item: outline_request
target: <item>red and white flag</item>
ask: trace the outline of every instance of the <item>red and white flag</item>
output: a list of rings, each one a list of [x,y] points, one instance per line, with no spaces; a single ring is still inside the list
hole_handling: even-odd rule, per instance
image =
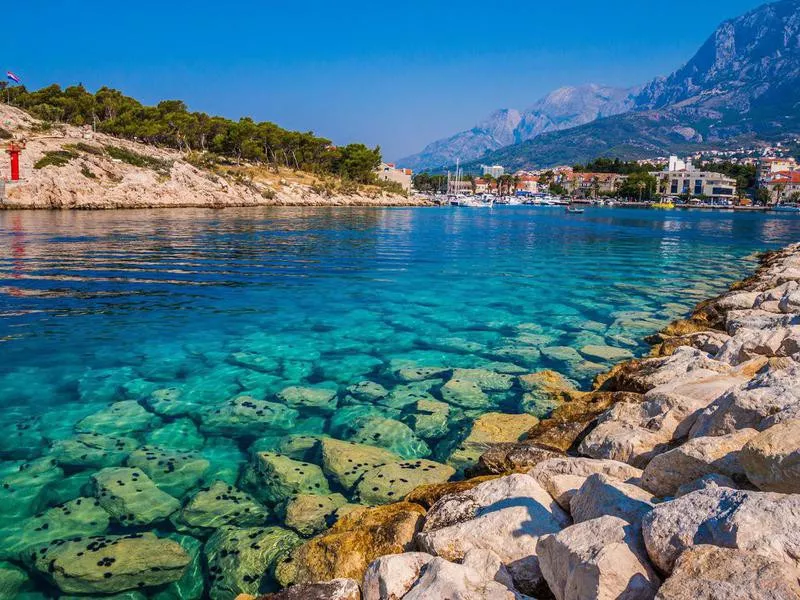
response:
[[[20,83],[21,81],[20,77],[10,71],[7,71],[7,78],[12,81],[16,83]]]

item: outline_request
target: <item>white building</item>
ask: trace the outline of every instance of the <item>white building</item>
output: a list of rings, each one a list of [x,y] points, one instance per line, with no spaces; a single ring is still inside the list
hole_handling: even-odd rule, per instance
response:
[[[504,175],[505,171],[504,167],[497,165],[492,166],[482,165],[483,174],[484,176],[489,175],[496,179]]]
[[[696,170],[690,161],[682,161],[675,156],[671,156],[666,171],[652,173],[659,181],[659,190],[663,195],[672,196],[703,197],[716,201],[732,201],[736,198],[737,186],[736,180],[723,174]]]

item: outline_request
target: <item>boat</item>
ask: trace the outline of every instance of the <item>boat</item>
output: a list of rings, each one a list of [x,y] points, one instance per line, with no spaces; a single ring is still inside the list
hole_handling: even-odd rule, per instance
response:
[[[651,205],[651,207],[655,209],[670,210],[675,208],[675,204],[671,202],[659,202]]]
[[[777,212],[792,213],[800,213],[800,206],[796,205],[778,205],[773,207],[773,211]]]
[[[568,214],[583,214],[585,211],[585,209],[581,208],[574,207],[568,206],[564,211]]]

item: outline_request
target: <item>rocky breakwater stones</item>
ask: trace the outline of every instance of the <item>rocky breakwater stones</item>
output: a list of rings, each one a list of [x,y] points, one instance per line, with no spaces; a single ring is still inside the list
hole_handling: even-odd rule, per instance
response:
[[[555,371],[549,370],[544,370],[538,372],[519,376],[518,380],[520,386],[524,392],[520,405],[521,411],[535,416],[539,418],[544,418],[550,415],[554,409],[563,404],[572,400],[578,393],[574,384]]]
[[[782,600],[790,600],[800,597],[800,587],[796,570],[789,565],[752,553],[706,545],[700,545],[686,550],[678,560],[672,575],[659,590],[655,600],[685,600],[699,598],[727,600],[752,600],[758,598]]]
[[[210,584],[209,597],[213,600],[230,600],[240,594],[255,594],[271,587],[273,569],[277,563],[284,559],[300,542],[300,538],[292,531],[278,527],[246,528],[223,527],[210,537],[204,548],[207,557],[208,573]]]
[[[297,461],[277,453],[263,452],[256,455],[253,463],[255,472],[261,479],[260,484],[264,486],[262,494],[265,500],[276,504],[287,500],[294,495],[302,493],[311,494],[330,494],[328,482],[321,468],[315,464]]]
[[[219,407],[209,407],[201,416],[201,431],[207,434],[237,437],[256,437],[272,431],[291,431],[295,426],[299,411],[277,403],[259,400],[246,396],[240,396],[230,400]]]
[[[425,511],[420,505],[409,503],[398,503],[374,508],[366,508],[351,512],[339,519],[330,530],[298,547],[292,554],[290,559],[284,561],[276,567],[276,577],[282,585],[328,581],[339,578],[350,578],[361,582],[369,564],[381,556],[413,550],[413,537],[421,528]]]
[[[144,446],[130,454],[126,462],[129,467],[140,469],[162,490],[175,497],[182,497],[196,487],[210,466],[210,462],[193,452],[182,452],[151,446]]]
[[[694,546],[706,544],[739,550],[761,556],[796,567],[797,557],[800,553],[800,496],[758,492],[749,492],[717,487],[697,491],[657,506],[643,518],[642,527],[648,553],[653,563],[664,573],[671,573],[682,553]]]
[[[557,600],[582,600],[605,599],[645,600],[654,598],[661,582],[647,557],[638,527],[614,516],[604,516],[571,526],[554,535],[543,536],[537,543],[537,552],[541,569],[549,588]]]
[[[800,494],[800,420],[791,420],[773,426],[749,440],[739,453],[739,461],[745,472],[749,481],[764,491],[792,494]]]
[[[247,527],[264,525],[270,516],[268,509],[257,502],[254,498],[231,485],[217,480],[211,486],[200,489],[172,519],[178,530],[205,537],[221,527],[235,525],[239,527]]]
[[[443,497],[433,505],[427,517],[423,530],[416,538],[420,549],[450,561],[460,561],[472,549],[490,550],[499,556],[511,573],[517,588],[524,593],[533,592],[542,581],[535,546],[541,536],[559,531],[570,523],[569,517],[531,476],[519,474],[488,481],[468,491]]]
[[[150,533],[118,536],[101,536],[82,538],[71,541],[55,541],[39,549],[27,559],[29,565],[67,594],[111,594],[132,590],[145,590],[150,587],[171,583],[180,579],[191,558],[179,544],[169,539],[161,539]]]
[[[606,516],[611,516],[619,518],[629,523],[638,525],[644,515],[651,511],[656,501],[652,494],[635,485],[625,483],[601,473],[590,475],[571,498],[569,511],[575,523],[580,523]]]
[[[138,468],[106,468],[93,475],[92,479],[95,495],[101,505],[115,521],[123,525],[134,526],[145,526],[165,520],[180,508],[180,501],[159,489],[153,481]]]

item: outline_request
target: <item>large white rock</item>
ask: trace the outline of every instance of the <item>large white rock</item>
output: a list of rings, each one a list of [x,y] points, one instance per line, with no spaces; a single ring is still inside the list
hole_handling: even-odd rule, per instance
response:
[[[481,550],[472,550],[465,555],[463,564],[456,564],[437,557],[429,562],[420,578],[411,590],[404,596],[402,600],[433,600],[437,599],[458,600],[526,600],[527,597],[510,588],[510,580],[501,560],[493,553]]]
[[[631,375],[631,381],[640,391],[648,391],[656,387],[673,382],[688,375],[688,379],[698,380],[712,377],[716,374],[729,375],[735,373],[730,365],[715,360],[701,350],[686,346],[678,348],[671,356],[643,360],[635,373]]]
[[[753,553],[707,545],[701,545],[689,549],[683,553],[677,562],[672,576],[666,580],[656,596],[656,600],[751,600],[759,598],[777,600],[795,600],[800,597],[800,588],[797,571],[790,566]]]
[[[759,295],[760,297],[760,292],[756,291],[750,292],[741,292],[728,294],[720,298],[716,301],[716,306],[725,311],[732,310],[752,309]]]
[[[642,519],[642,526],[646,548],[653,563],[663,572],[671,573],[678,558],[686,549],[697,545],[708,544],[750,552],[796,567],[800,551],[800,495],[787,495],[757,492],[750,492],[715,487],[698,491],[657,506]]]
[[[639,487],[625,483],[603,474],[596,474],[587,478],[581,487],[573,496],[570,503],[570,511],[574,522],[579,523],[599,518],[605,516],[612,516],[620,518],[630,523],[639,523],[642,517],[653,508],[655,500],[652,495]]]
[[[642,475],[642,471],[627,464],[611,460],[597,460],[579,457],[569,457],[565,456],[546,460],[535,466],[529,473],[556,501],[564,510],[569,511],[571,499],[588,477],[594,474],[604,474],[629,483],[637,483]]]
[[[745,429],[723,436],[695,438],[674,449],[654,457],[646,467],[642,479],[642,486],[658,497],[673,496],[681,486],[692,482],[706,475],[717,473],[733,478],[744,478],[744,469],[739,461],[739,452],[758,432],[752,429]]]
[[[751,428],[762,430],[771,424],[770,419],[775,422],[780,413],[800,407],[800,365],[791,361],[785,368],[771,368],[752,379],[749,383],[732,389],[724,394],[699,415],[690,432],[690,437],[715,436],[722,435],[740,429]]]
[[[537,482],[534,478],[528,475],[517,474],[485,482],[468,491],[446,496],[435,503],[430,509],[422,532],[416,535],[419,549],[452,561],[460,561],[472,548],[494,551],[509,569],[519,590],[527,594],[542,581],[536,554],[536,544],[540,536],[559,531],[570,523],[569,517]]]
[[[569,527],[557,534],[542,537],[537,545],[541,568],[548,585],[557,600],[649,600],[653,598],[660,584],[660,580],[649,563],[642,543],[640,529],[614,516],[605,516]]]
[[[371,563],[365,574],[362,588],[363,600],[400,600],[411,588],[417,581],[424,566],[434,559],[433,555],[417,552],[408,552],[408,553],[389,555],[380,558]]]
[[[728,341],[724,345],[716,356],[715,359],[734,365],[739,365],[759,356],[774,357],[787,355],[784,350],[784,346],[788,338],[797,334],[798,327],[781,327],[755,330],[747,328],[742,328]]]
[[[787,493],[800,493],[800,421],[794,420],[777,424],[749,440],[740,453],[739,460],[749,480],[760,489],[764,491]]]
[[[641,403],[621,403],[616,405],[599,418],[598,426],[586,436],[579,448],[579,452],[595,458],[607,458],[629,463],[638,466],[643,466],[655,455],[667,448],[674,439],[685,437],[693,425],[698,414],[727,390],[748,381],[744,376],[726,374],[722,375],[704,373],[697,379],[697,373],[690,373],[676,380],[657,387],[648,392]]]
[[[796,319],[794,315],[789,315],[777,314],[762,310],[740,310],[728,312],[726,316],[726,329],[731,336],[735,336],[740,329],[765,330],[789,326],[795,324]]]

